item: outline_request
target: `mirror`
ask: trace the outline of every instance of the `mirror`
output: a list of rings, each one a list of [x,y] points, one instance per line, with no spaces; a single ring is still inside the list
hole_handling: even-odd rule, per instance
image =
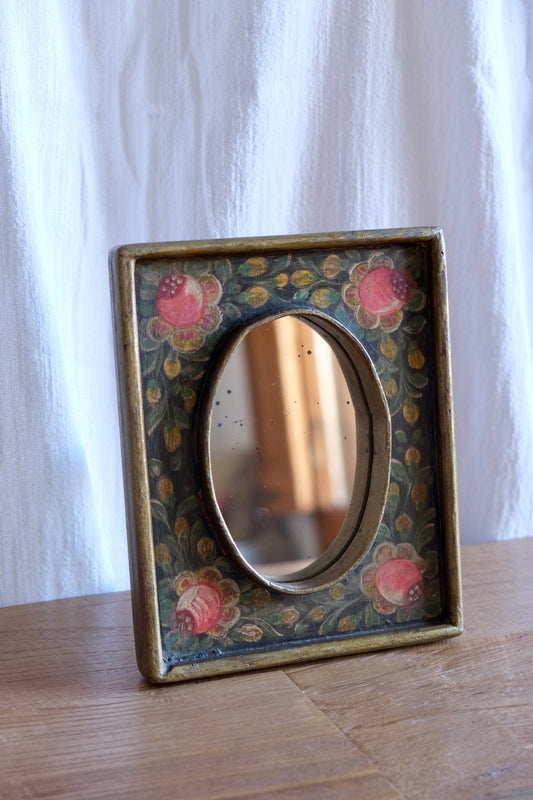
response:
[[[362,559],[374,541],[388,483],[390,451],[390,425],[385,398],[368,355],[355,338],[327,316],[315,310],[276,312],[235,328],[213,362],[208,389],[203,399],[199,424],[204,432],[200,457],[206,488],[204,499],[206,510],[226,552],[254,579],[285,592],[307,593],[330,586]],[[249,367],[250,391],[238,409],[233,403],[237,374],[245,374],[236,354],[242,349]],[[230,450],[243,456],[233,476],[221,445],[226,428]],[[328,429],[335,432],[336,448],[327,448]]]
[[[230,534],[245,560],[260,573],[278,577],[310,565],[332,544],[341,528],[350,504],[356,469],[356,411],[343,371],[333,350],[324,337],[307,323],[293,316],[284,316],[262,324],[250,330],[233,351],[222,373],[214,398],[211,423],[211,463],[216,500]]]

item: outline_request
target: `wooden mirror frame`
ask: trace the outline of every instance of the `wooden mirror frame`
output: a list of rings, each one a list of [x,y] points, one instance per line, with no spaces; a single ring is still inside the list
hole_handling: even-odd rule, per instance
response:
[[[111,251],[110,264],[115,310],[117,367],[135,636],[139,670],[151,682],[176,681],[290,662],[433,640],[461,633],[462,625],[444,245],[441,229],[427,228],[124,246]],[[355,404],[368,407],[368,456],[364,492],[354,493],[346,521],[333,545],[306,570],[275,580],[260,574],[243,559],[222,518],[214,496],[209,449],[210,412],[217,381],[231,352],[251,327],[286,314],[296,315],[321,331],[339,358]]]

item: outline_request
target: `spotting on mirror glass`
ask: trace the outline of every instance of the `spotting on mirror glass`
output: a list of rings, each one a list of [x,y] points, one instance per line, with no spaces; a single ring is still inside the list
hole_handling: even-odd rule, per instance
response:
[[[240,354],[245,354],[253,408],[234,422],[242,433],[246,433],[245,417],[254,421],[255,456],[259,461],[259,474],[254,483],[253,462],[248,461],[238,503],[230,498],[229,460],[220,459],[217,470],[213,465],[214,447],[209,445],[202,458],[205,481],[203,496],[205,508],[211,510],[211,523],[235,561],[257,581],[274,590],[290,592],[314,592],[334,585],[363,558],[375,538],[386,497],[390,467],[390,423],[385,397],[370,359],[358,342],[328,317],[314,310],[299,314],[291,310],[236,329],[213,360],[208,391],[204,393],[197,425],[203,433],[199,441],[213,445],[213,429],[220,435],[230,418],[222,406],[235,389],[221,389],[230,368],[238,368]],[[250,506],[249,490],[263,501],[259,512],[241,524]],[[326,425],[333,437],[328,449]],[[351,446],[347,436],[351,426],[352,432]],[[264,536],[254,535],[258,527]],[[344,409],[337,401],[343,396]],[[343,435],[341,419],[346,418]],[[346,475],[352,463],[351,476]]]
[[[291,316],[284,316],[254,328],[245,336],[228,361],[215,394],[211,419],[211,463],[216,500],[228,529],[244,559],[263,575],[279,577],[309,565],[332,543],[343,523],[350,503],[356,468],[356,410],[340,364],[328,342],[305,322]]]

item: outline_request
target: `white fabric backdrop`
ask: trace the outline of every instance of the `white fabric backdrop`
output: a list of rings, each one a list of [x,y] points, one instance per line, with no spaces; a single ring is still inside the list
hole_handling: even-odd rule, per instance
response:
[[[128,587],[128,575],[107,267],[107,249],[126,242],[428,225],[442,225],[447,240],[461,532],[464,542],[531,535],[533,451],[531,300],[533,296],[533,3],[525,0],[59,0],[0,0],[0,247],[2,275],[0,329],[0,603],[10,604]]]

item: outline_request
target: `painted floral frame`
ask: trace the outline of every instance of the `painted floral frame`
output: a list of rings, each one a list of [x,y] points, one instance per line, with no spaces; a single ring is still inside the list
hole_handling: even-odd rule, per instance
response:
[[[462,626],[444,244],[440,228],[411,229],[124,246],[111,251],[110,264],[115,305],[117,358],[135,635],[139,670],[151,682],[166,682],[432,640],[461,633]],[[213,372],[227,343],[264,318],[289,313],[328,324],[333,339],[349,340],[366,355],[386,406],[388,445],[380,445],[387,468],[385,493],[365,548],[354,558],[339,553],[339,571],[327,580],[286,585],[263,579],[241,562],[213,512],[206,450],[206,411],[209,407]]]

